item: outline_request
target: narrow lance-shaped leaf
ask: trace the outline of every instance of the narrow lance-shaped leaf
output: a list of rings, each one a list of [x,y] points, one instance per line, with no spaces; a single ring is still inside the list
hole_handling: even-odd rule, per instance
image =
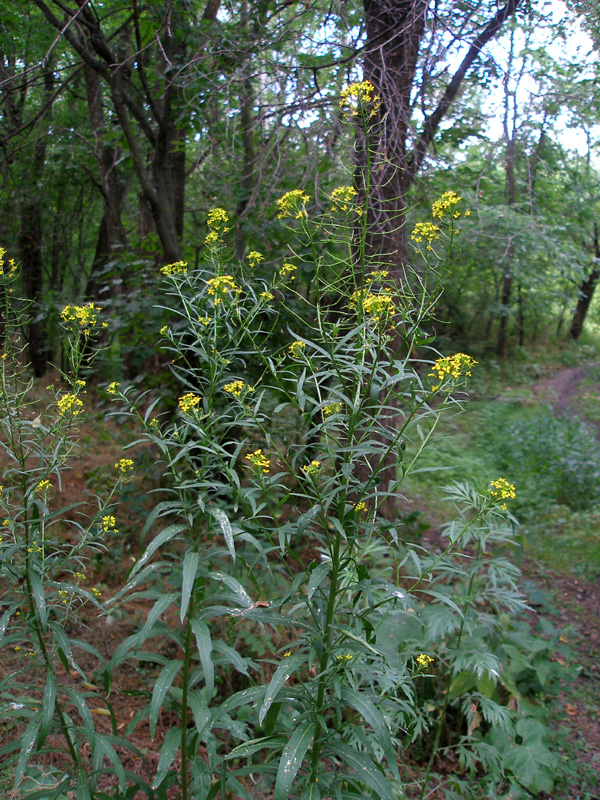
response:
[[[291,675],[305,663],[306,659],[305,655],[301,653],[284,658],[274,673],[270,683],[266,690],[265,697],[259,715],[259,723],[261,726],[270,707],[280,690]]]
[[[292,785],[301,766],[307,751],[310,746],[314,736],[314,721],[305,721],[299,725],[293,733],[281,756],[276,779],[275,790],[275,800],[287,800]]]
[[[162,669],[154,687],[150,708],[149,721],[151,738],[154,738],[158,717],[164,698],[172,684],[175,677],[182,666],[182,661],[178,660],[172,660]]]
[[[183,623],[189,605],[190,599],[194,584],[200,556],[198,552],[192,550],[188,550],[185,555],[182,570],[182,588],[180,612],[180,618]]]
[[[212,658],[212,641],[210,631],[206,623],[198,620],[192,620],[191,625],[196,641],[203,670],[207,693],[212,696],[214,689],[214,666]]]

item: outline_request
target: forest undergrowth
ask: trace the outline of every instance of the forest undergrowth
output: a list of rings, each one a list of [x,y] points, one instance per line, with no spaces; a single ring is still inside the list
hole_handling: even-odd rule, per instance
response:
[[[71,368],[49,389],[28,379],[15,264],[3,264],[1,285],[6,325],[1,361],[2,535],[0,542],[1,774],[6,793],[25,800],[147,800],[237,798],[319,800],[560,797],[567,769],[557,769],[551,710],[564,685],[579,675],[569,636],[546,615],[532,623],[531,605],[540,601],[525,585],[519,565],[540,521],[568,514],[564,529],[593,512],[598,483],[588,436],[577,420],[540,414],[496,402],[462,415],[469,380],[482,387],[481,366],[465,352],[439,353],[429,332],[449,253],[466,210],[459,194],[447,190],[432,204],[430,218],[415,224],[411,240],[429,270],[413,273],[399,291],[385,264],[367,254],[369,209],[352,186],[339,186],[318,214],[304,190],[287,191],[277,203],[277,216],[295,237],[295,247],[274,263],[268,279],[255,271],[266,255],[252,250],[240,261],[231,254],[229,213],[217,207],[208,214],[204,260],[193,269],[183,260],[161,267],[164,284],[160,349],[170,362],[170,380],[157,390],[115,380],[99,390],[89,380],[94,339],[102,330],[102,312],[94,304],[66,305],[60,314]],[[343,112],[369,132],[374,105],[373,87],[363,81],[342,93]],[[310,294],[295,289],[295,273],[306,262],[314,271]],[[365,195],[378,156],[366,146]],[[127,449],[117,453],[112,426],[116,420]],[[583,776],[580,800],[592,799],[591,779]],[[440,468],[453,463],[460,469],[440,481]],[[409,500],[434,521],[421,523]],[[440,441],[437,430],[453,432],[455,439]],[[550,445],[539,449],[540,430]]]

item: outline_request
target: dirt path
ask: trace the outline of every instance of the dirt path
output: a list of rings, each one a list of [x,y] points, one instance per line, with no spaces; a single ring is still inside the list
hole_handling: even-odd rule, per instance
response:
[[[524,572],[554,597],[554,609],[549,615],[559,627],[574,630],[569,639],[575,654],[573,666],[577,676],[573,682],[565,685],[559,695],[556,719],[557,742],[566,757],[577,761],[578,770],[566,770],[580,773],[578,778],[567,778],[566,794],[556,794],[555,798],[600,798],[600,784],[594,789],[589,788],[589,776],[600,776],[600,585],[571,576],[552,574],[525,564]],[[552,405],[558,413],[581,416],[576,409],[577,401],[581,394],[579,387],[595,365],[587,365],[561,371],[553,376],[538,382],[534,387],[534,394],[541,401]],[[600,424],[591,420],[584,420],[597,430],[597,438],[600,439]]]

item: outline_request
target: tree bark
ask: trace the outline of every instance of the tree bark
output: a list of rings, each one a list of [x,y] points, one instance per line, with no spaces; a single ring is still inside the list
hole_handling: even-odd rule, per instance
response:
[[[585,280],[578,286],[578,299],[569,330],[569,338],[575,341],[579,339],[583,331],[584,324],[593,298],[596,287],[600,278],[600,236],[598,227],[598,223],[594,223],[594,267],[590,272]]]

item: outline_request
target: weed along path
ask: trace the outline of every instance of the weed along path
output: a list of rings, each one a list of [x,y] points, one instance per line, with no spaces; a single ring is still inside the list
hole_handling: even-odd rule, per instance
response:
[[[572,678],[563,682],[552,716],[553,725],[564,768],[563,775],[564,785],[554,797],[587,800],[600,798],[600,580],[590,580],[575,572],[552,571],[530,559],[523,566],[524,575],[533,581],[549,599],[547,608],[539,610],[558,627],[565,630],[564,636],[574,652],[571,660]],[[551,377],[538,381],[532,388],[538,403],[553,407],[555,414],[576,417],[596,430],[596,439],[600,441],[600,418],[595,411],[600,408],[600,364],[590,364],[560,371]],[[591,512],[587,533],[599,540],[598,512]],[[564,552],[565,568],[570,563],[569,554]],[[595,520],[595,535],[589,531]],[[552,536],[554,531],[548,529],[548,535]]]

